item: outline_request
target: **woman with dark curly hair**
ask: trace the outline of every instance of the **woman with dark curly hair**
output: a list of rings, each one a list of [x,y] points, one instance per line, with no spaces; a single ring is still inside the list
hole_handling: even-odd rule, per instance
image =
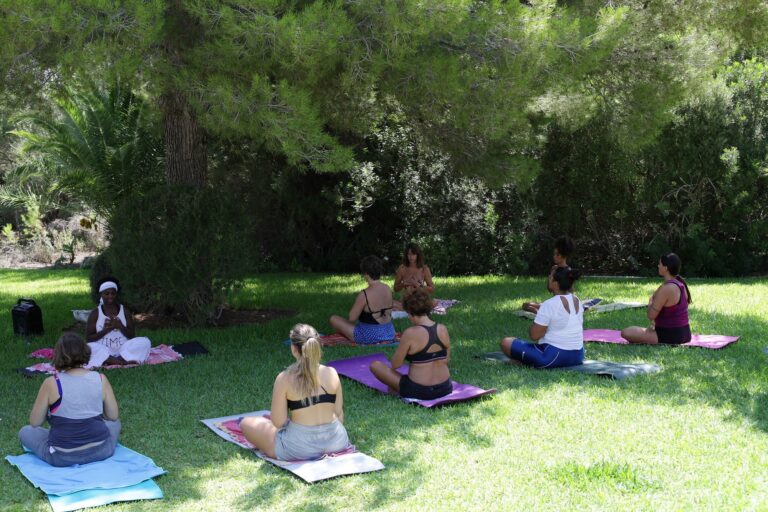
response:
[[[330,323],[333,328],[347,338],[359,344],[369,344],[394,340],[396,334],[391,318],[393,303],[392,291],[388,286],[380,281],[383,270],[383,263],[381,259],[375,256],[366,256],[361,263],[361,271],[368,286],[358,294],[346,319],[336,314],[330,317]]]
[[[111,277],[100,280],[98,284],[98,290],[100,297],[100,305],[90,313],[86,326],[86,337],[91,350],[91,358],[88,367],[99,367],[105,365],[121,365],[143,363],[148,359],[152,341],[145,337],[135,337],[132,313],[117,300],[119,285],[116,279]]]
[[[432,309],[433,300],[424,289],[416,289],[405,297],[403,305],[413,325],[403,332],[400,343],[392,358],[391,367],[374,360],[370,368],[375,377],[402,397],[429,400],[445,396],[452,392],[452,384],[448,367],[451,350],[450,338],[446,327],[431,320],[428,316]],[[410,361],[409,372],[406,376],[394,371],[403,365],[404,361]]]

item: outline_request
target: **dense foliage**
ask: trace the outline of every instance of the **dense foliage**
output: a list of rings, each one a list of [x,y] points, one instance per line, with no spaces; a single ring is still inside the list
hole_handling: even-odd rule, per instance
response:
[[[121,297],[137,311],[150,311],[179,317],[191,324],[214,322],[219,307],[226,302],[228,295],[238,284],[246,269],[248,251],[244,243],[245,217],[240,203],[220,200],[222,191],[178,186],[170,188],[159,187],[143,196],[131,198],[121,203],[112,220],[113,233],[110,247],[106,255],[106,265],[94,266],[94,275],[108,270],[120,279],[122,286]]]
[[[225,268],[354,270],[363,253],[387,255],[393,269],[407,240],[422,243],[437,273],[539,272],[547,267],[553,238],[566,232],[577,240],[577,263],[587,270],[609,272],[644,272],[663,250],[682,254],[687,273],[716,275],[757,273],[765,268],[766,252],[759,243],[766,233],[766,31],[768,5],[759,0],[724,3],[712,0],[535,2],[483,1],[188,1],[65,2],[1,0],[0,15],[0,123],[8,128],[0,140],[0,169],[5,193],[4,233],[24,232],[47,215],[69,214],[77,204],[106,216],[114,228],[112,263],[136,279],[150,279],[135,269],[134,245],[148,262],[162,261],[177,241],[162,237],[193,236],[193,231],[148,231],[146,245],[132,222],[152,229],[153,223],[113,209],[119,204],[144,206],[159,215],[188,210],[181,197],[160,189],[181,184],[217,191],[222,202],[243,206],[240,262],[220,262]],[[203,279],[185,306],[175,298],[142,305],[186,315],[219,302],[221,288],[213,271],[191,272],[192,261],[181,259],[191,279]],[[161,213],[145,194],[153,189],[165,207]],[[201,219],[200,224],[216,231],[224,222]]]

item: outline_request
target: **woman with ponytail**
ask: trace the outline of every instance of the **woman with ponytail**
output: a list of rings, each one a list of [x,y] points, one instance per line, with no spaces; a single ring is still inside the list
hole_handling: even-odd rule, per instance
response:
[[[661,256],[658,265],[658,274],[664,279],[664,283],[654,292],[649,301],[647,316],[650,321],[650,325],[647,329],[637,326],[628,327],[622,330],[622,337],[631,343],[648,344],[680,344],[689,342],[691,338],[691,333],[688,315],[688,305],[693,302],[687,283],[680,275],[681,265],[681,259],[674,252]]]
[[[578,297],[572,293],[573,284],[581,275],[580,271],[566,267],[557,267],[549,274],[547,288],[554,296],[540,305],[535,318],[529,329],[529,336],[535,343],[531,343],[512,337],[504,338],[500,343],[501,350],[513,360],[537,368],[551,368],[580,365],[584,358],[583,333],[583,307]]]
[[[277,376],[273,388],[271,412],[270,417],[246,417],[241,422],[242,432],[251,444],[269,457],[281,460],[309,460],[318,458],[325,454],[341,451],[349,446],[349,439],[342,423],[344,419],[342,388],[336,369],[320,365],[321,351],[317,330],[306,324],[296,324],[290,332],[291,350],[296,362]]]

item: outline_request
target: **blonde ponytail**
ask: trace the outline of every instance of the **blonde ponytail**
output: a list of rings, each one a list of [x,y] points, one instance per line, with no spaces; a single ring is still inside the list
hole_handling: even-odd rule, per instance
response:
[[[316,390],[320,387],[319,372],[319,367],[322,353],[317,331],[312,326],[305,324],[296,324],[290,332],[291,341],[299,351],[299,359],[287,370],[294,378],[294,388],[303,398],[302,403],[309,405],[308,399],[315,394]]]

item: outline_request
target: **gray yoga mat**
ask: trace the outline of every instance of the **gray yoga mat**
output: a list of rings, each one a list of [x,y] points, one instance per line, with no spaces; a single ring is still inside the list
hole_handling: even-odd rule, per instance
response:
[[[654,373],[661,371],[661,368],[657,365],[644,363],[640,364],[619,363],[604,361],[585,360],[581,365],[566,367],[552,368],[556,370],[571,371],[601,376],[619,380],[630,378],[638,375]],[[486,360],[494,361],[512,364],[510,358],[501,352],[491,352],[482,354],[476,357]]]

